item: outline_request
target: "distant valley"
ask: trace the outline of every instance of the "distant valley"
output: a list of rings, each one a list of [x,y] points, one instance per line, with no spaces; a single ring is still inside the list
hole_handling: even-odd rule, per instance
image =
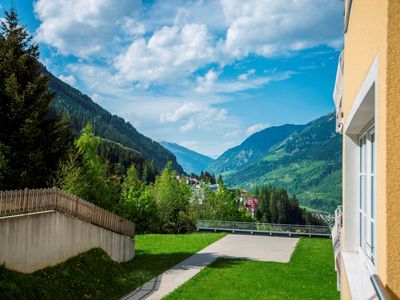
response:
[[[253,134],[239,145],[228,150],[215,160],[178,145],[169,143],[161,143],[174,154],[187,173],[192,172],[198,174],[203,170],[213,173],[217,176],[222,175],[225,182],[228,186],[250,189],[257,185],[269,185],[286,188],[291,194],[296,194],[302,205],[310,208],[331,211],[341,203],[341,161],[342,143],[340,135],[335,133],[335,116],[333,112],[304,125],[286,125],[270,127]]]
[[[160,144],[173,153],[176,157],[179,164],[187,174],[193,173],[199,175],[203,171],[207,169],[210,164],[214,162],[214,159],[196,152],[175,143],[165,141],[161,141]]]

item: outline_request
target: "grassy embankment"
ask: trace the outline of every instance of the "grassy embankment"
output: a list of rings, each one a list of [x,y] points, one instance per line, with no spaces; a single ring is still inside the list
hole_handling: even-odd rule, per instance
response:
[[[196,233],[192,234],[172,235],[136,235],[136,256],[132,261],[124,263],[117,263],[111,260],[105,252],[99,249],[94,249],[56,266],[47,268],[30,274],[24,274],[8,270],[0,265],[0,299],[117,299],[126,294],[215,241],[224,236],[224,234],[211,234]]]

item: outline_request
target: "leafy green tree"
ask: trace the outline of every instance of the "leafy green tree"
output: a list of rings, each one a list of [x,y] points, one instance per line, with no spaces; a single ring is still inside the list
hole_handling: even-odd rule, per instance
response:
[[[160,221],[160,228],[162,232],[174,232],[179,233],[191,230],[193,226],[193,220],[191,219],[190,208],[190,202],[191,192],[189,187],[185,182],[178,179],[175,172],[171,168],[171,163],[168,163],[166,167],[162,172],[161,175],[156,178],[153,191],[153,195],[157,205]]]
[[[32,36],[28,33],[27,29],[19,24],[17,11],[13,8],[5,12],[6,20],[1,22],[0,39],[0,99],[1,103],[0,116],[0,155],[2,159],[0,166],[0,188],[9,189],[43,187],[49,184],[57,169],[60,158],[65,157],[69,146],[68,141],[70,136],[68,123],[51,113],[49,106],[55,94],[48,92],[48,76],[43,75],[38,61],[39,55],[38,47],[32,40]]]
[[[192,207],[194,219],[222,220],[233,221],[251,221],[251,217],[247,212],[246,208],[239,202],[240,194],[239,190],[228,190],[221,184],[217,192],[212,191],[207,185],[203,185],[200,189],[198,187],[193,193],[194,197],[192,197]]]
[[[71,152],[69,155],[67,160],[60,163],[58,174],[55,184],[63,190],[69,193],[82,198],[86,199],[88,192],[90,188],[90,183],[81,164],[79,160],[78,154]]]
[[[137,170],[133,164],[129,169],[122,185],[121,201],[121,205],[119,208],[120,214],[135,223],[137,232],[142,233],[154,232],[159,230],[159,223],[157,207],[150,191],[151,188],[140,182]]]
[[[89,123],[83,130],[81,135],[75,142],[78,153],[82,158],[82,161],[85,177],[89,181],[88,188],[86,192],[85,199],[94,203],[102,207],[110,210],[114,209],[119,200],[119,188],[117,182],[109,176],[109,168],[105,162],[104,163],[98,153],[98,148],[101,143],[101,139],[93,134],[93,126]]]

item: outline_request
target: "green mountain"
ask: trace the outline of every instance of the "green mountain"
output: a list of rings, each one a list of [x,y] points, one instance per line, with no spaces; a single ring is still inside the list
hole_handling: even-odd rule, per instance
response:
[[[193,173],[199,175],[202,171],[206,170],[209,165],[214,161],[214,159],[191,150],[184,147],[175,143],[165,142],[167,141],[161,141],[160,144],[173,153],[176,157],[178,162],[183,168],[185,172],[189,174]]]
[[[210,173],[220,174],[226,176],[239,170],[251,163],[256,161],[261,158],[274,146],[284,140],[294,132],[305,127],[302,125],[287,125],[271,127],[260,131],[252,135],[239,145],[226,151],[219,157],[207,168]]]
[[[49,87],[56,95],[52,103],[52,107],[56,113],[62,114],[68,118],[71,124],[72,131],[75,136],[79,135],[83,127],[90,122],[94,123],[94,128],[95,134],[106,140],[119,144],[127,148],[131,157],[131,151],[137,151],[145,160],[153,160],[157,167],[161,169],[164,168],[168,161],[172,161],[172,167],[179,173],[183,173],[182,167],[178,164],[174,155],[155,141],[138,132],[131,124],[120,117],[112,114],[91,100],[91,98],[57,78],[50,73],[43,67],[43,72],[50,76]],[[120,147],[120,151],[124,149]]]
[[[284,187],[292,194],[296,194],[302,205],[313,208],[331,211],[341,202],[341,167],[342,143],[341,136],[335,133],[335,114],[331,113],[299,128],[282,141],[280,141],[270,148],[260,159],[244,165],[238,170],[232,171],[224,177],[225,182],[233,186],[252,188],[256,185],[263,184]]]

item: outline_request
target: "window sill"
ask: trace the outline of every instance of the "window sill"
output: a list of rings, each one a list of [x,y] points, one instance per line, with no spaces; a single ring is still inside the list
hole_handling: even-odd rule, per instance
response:
[[[370,271],[362,260],[360,256],[357,252],[343,251],[342,256],[345,272],[352,299],[354,300],[358,299],[362,300],[369,299],[378,299],[371,281],[370,276],[372,275]]]

